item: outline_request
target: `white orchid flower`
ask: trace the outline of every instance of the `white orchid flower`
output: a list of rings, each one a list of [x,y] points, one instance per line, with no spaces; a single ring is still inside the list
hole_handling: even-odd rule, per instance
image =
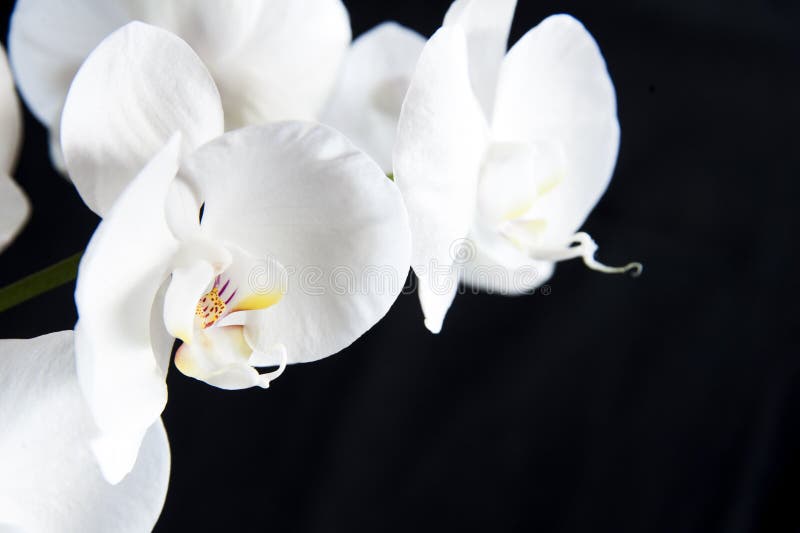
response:
[[[511,294],[526,293],[550,278],[556,262],[580,256],[590,268],[606,272],[640,271],[638,263],[615,269],[598,263],[593,257],[597,246],[586,233],[576,233],[605,190],[613,172],[620,140],[614,89],[598,46],[581,24],[566,14],[550,17],[524,35],[506,55],[506,45],[516,0],[458,0],[452,5],[442,26],[424,48],[402,109],[394,155],[395,177],[407,204],[413,236],[412,265],[419,279],[419,295],[428,329],[437,334],[460,281],[482,290]]]
[[[146,433],[139,456],[131,474],[119,485],[111,485],[103,477],[90,448],[96,428],[79,386],[76,373],[72,331],[63,331],[28,340],[0,340],[0,531],[8,532],[93,533],[143,533],[151,531],[164,505],[170,470],[170,451],[163,426],[158,419]]]
[[[343,68],[326,110],[322,115],[322,122],[332,126],[346,135],[360,148],[369,154],[388,173],[392,172],[392,154],[401,107],[419,56],[426,42],[425,38],[412,30],[393,22],[388,22],[375,27],[354,40],[345,58]]]
[[[0,44],[0,252],[4,249],[17,234],[29,216],[30,208],[27,198],[20,188],[10,176],[15,166],[19,150],[21,137],[22,125],[19,105],[4,48]]]
[[[62,138],[68,168],[84,198],[97,199],[107,213],[90,242],[80,266],[76,294],[79,318],[76,334],[78,373],[102,435],[93,444],[107,479],[118,482],[131,468],[143,433],[158,417],[167,401],[165,378],[174,337],[184,341],[176,355],[176,367],[187,375],[224,389],[267,387],[288,363],[311,362],[344,349],[383,317],[401,291],[410,263],[410,230],[401,194],[377,164],[332,128],[308,123],[288,122],[250,127],[222,134],[222,107],[211,76],[189,46],[171,33],[140,23],[133,23],[112,34],[89,57],[75,78],[64,111]],[[127,174],[146,164],[110,207],[102,203],[115,197],[104,193],[109,178]],[[278,365],[277,371],[261,374],[256,368]],[[157,153],[148,164],[145,159],[154,148]]]
[[[234,2],[216,0],[17,0],[12,17],[9,36],[11,60],[22,96],[35,116],[50,129],[54,163],[60,165],[59,122],[62,108],[73,76],[87,56],[105,37],[131,21],[142,21],[165,29],[183,38],[204,61],[221,92],[227,129],[285,119],[312,120],[320,113],[333,85],[351,37],[348,13],[340,0],[238,0]]]

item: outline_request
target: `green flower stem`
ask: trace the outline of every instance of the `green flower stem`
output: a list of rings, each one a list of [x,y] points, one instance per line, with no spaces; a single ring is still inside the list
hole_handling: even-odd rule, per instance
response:
[[[0,290],[0,313],[72,281],[76,279],[79,265],[83,252],[80,252],[40,271],[27,276],[5,287]]]

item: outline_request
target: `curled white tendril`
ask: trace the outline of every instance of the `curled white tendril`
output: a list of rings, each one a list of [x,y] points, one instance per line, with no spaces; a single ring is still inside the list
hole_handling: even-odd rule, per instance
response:
[[[278,352],[280,358],[280,362],[278,368],[271,372],[265,373],[260,375],[259,387],[265,389],[269,389],[270,383],[282,375],[287,365],[287,360],[288,360],[286,347],[282,344],[278,344],[272,349]]]
[[[594,256],[599,246],[595,242],[586,232],[577,232],[569,241],[566,247],[561,249],[541,250],[535,250],[530,254],[532,258],[537,259],[553,261],[561,261],[581,257],[586,266],[591,269],[605,273],[614,274],[621,274],[628,273],[633,277],[638,277],[643,272],[643,265],[638,262],[632,262],[620,267],[611,267],[597,261]]]

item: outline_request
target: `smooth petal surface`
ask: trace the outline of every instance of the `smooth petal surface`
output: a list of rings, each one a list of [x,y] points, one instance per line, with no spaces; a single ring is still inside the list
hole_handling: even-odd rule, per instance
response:
[[[412,265],[419,279],[419,291],[427,326],[433,331],[438,331],[455,293],[454,283],[448,281],[438,284],[439,272],[449,271],[454,261],[454,247],[467,236],[475,214],[477,182],[486,143],[486,127],[482,112],[470,86],[465,36],[459,27],[441,28],[427,44],[420,59],[401,112],[394,155],[395,178],[406,202],[413,239]],[[451,280],[452,276],[444,275],[442,279]]]
[[[167,222],[173,234],[181,241],[190,241],[194,239],[199,231],[200,216],[202,203],[197,197],[197,193],[192,189],[192,185],[177,177],[173,182],[167,200]]]
[[[150,332],[153,349],[157,364],[162,374],[166,377],[172,356],[172,349],[176,341],[175,337],[169,333],[164,322],[163,312],[166,292],[170,280],[165,280],[161,287],[157,293],[151,310],[150,325]]]
[[[205,294],[210,282],[214,275],[214,270],[210,263],[203,261],[198,261],[192,265],[175,269],[172,273],[172,277],[165,296],[164,313],[164,322],[171,335],[186,342],[191,340],[193,336],[196,307],[201,297]]]
[[[444,26],[460,25],[467,37],[469,57],[470,76],[475,93],[482,106],[487,118],[491,117],[500,66],[508,48],[509,35],[517,0],[455,0],[444,18]]]
[[[224,105],[227,129],[285,119],[316,119],[333,85],[351,37],[348,13],[340,0],[239,0],[235,2],[222,2],[214,0],[125,0],[131,17],[166,29],[186,40],[209,67],[220,89]]]
[[[0,173],[12,174],[15,165],[20,146],[22,127],[20,109],[16,94],[14,83],[5,53],[5,49],[0,44]]]
[[[409,268],[410,240],[407,217],[399,191],[375,163],[338,132],[323,126],[297,122],[287,122],[232,131],[196,151],[186,162],[183,173],[196,181],[205,201],[202,228],[213,239],[234,244],[255,257],[270,258],[280,262],[288,272],[288,286],[283,300],[263,311],[254,311],[246,323],[252,347],[265,352],[281,342],[287,347],[289,363],[311,361],[339,352],[375,324],[389,309],[402,288]]]
[[[351,40],[348,12],[340,0],[249,0],[260,8],[249,35],[242,45],[222,60],[208,59],[208,63],[219,86],[225,108],[226,128],[230,129],[288,119],[313,120],[318,118],[336,81],[343,60]],[[219,4],[219,9],[229,10],[228,3]],[[212,28],[219,23],[214,19]]]
[[[541,286],[551,278],[555,268],[555,264],[551,262],[530,260],[520,256],[518,266],[511,266],[507,257],[497,261],[495,257],[481,250],[477,255],[475,261],[468,263],[463,270],[461,281],[473,290],[488,294],[497,294],[507,296],[517,296],[531,293],[535,289]]]
[[[223,132],[224,122],[220,98],[212,77],[201,60],[184,41],[167,31],[135,21],[113,33],[92,52],[77,74],[68,94],[61,122],[61,142],[69,175],[88,206],[103,217],[123,189],[165,143],[176,130],[183,133],[183,151],[187,153]]]
[[[168,144],[147,166],[123,193],[95,232],[80,264],[76,292],[79,321],[76,330],[76,357],[80,383],[102,434],[97,450],[102,450],[101,465],[106,476],[112,482],[118,481],[130,471],[136,458],[135,452],[142,435],[158,418],[166,402],[164,354],[154,354],[153,341],[165,349],[160,329],[151,337],[153,306],[178,246],[165,221],[165,204],[170,185],[177,171],[180,153],[180,135],[175,135]],[[119,448],[117,454],[108,448]]]
[[[472,289],[491,294],[498,294],[510,296],[525,294],[545,283],[552,276],[555,266],[553,262],[533,259],[504,234],[494,229],[476,225],[472,230],[469,237],[474,253],[466,258],[462,271],[462,281]]]
[[[21,189],[10,177],[15,165],[19,149],[21,137],[21,119],[19,105],[4,49],[0,45],[0,252],[4,249],[17,234],[28,217],[30,210],[29,202]]]
[[[93,49],[107,36],[130,20],[125,8],[125,2],[111,2],[104,0],[17,0],[11,20],[9,34],[9,47],[11,62],[21,94],[34,115],[48,127],[52,127],[59,118],[70,83],[81,64]]]
[[[536,211],[529,213],[530,217],[547,219],[548,225],[544,239],[545,243],[562,244],[580,227],[608,185],[615,165],[619,144],[619,130],[614,89],[601,54],[594,40],[579,22],[567,15],[551,16],[529,32],[512,48],[503,64],[498,87],[492,131],[494,138],[499,141],[554,142],[562,145],[564,161],[563,179],[548,195],[547,201],[538,202]]]
[[[479,214],[489,222],[496,223],[516,218],[527,211],[538,196],[538,186],[535,179],[538,155],[532,146],[525,143],[494,143],[489,146],[483,164],[478,193],[478,204]]]
[[[340,0],[242,0],[235,2],[208,0],[118,0],[111,2],[99,0],[19,0],[13,14],[10,35],[12,60],[25,100],[42,122],[52,127],[59,115],[71,80],[83,61],[102,39],[126,23],[137,20],[167,29],[187,41],[211,69],[222,93],[229,128],[288,118],[316,118],[330,93],[351,37],[348,13]]]
[[[29,216],[30,208],[28,200],[26,196],[15,182],[8,176],[0,171],[0,252],[10,243],[20,230]]]
[[[343,70],[336,88],[321,121],[343,133],[375,160],[387,174],[393,171],[392,154],[401,106],[426,39],[417,33],[394,22],[386,22],[368,31],[354,41],[346,57]]]
[[[118,3],[124,5],[130,20],[139,20],[162,28],[180,37],[187,42],[206,64],[216,64],[235,60],[251,39],[254,32],[259,30],[259,24],[270,1],[258,0],[238,0],[231,2],[216,0],[114,0]]]
[[[223,327],[212,327],[206,330],[197,331],[195,338],[190,342],[182,344],[176,353],[175,362],[177,368],[186,375],[223,389],[236,390],[257,386],[260,381],[260,374],[249,363],[253,350],[246,341],[242,326],[227,326]]]
[[[66,176],[68,172],[64,158],[63,150],[61,144],[60,131],[60,117],[50,129],[49,134],[49,153],[51,162],[56,170]]]
[[[111,531],[123,533],[142,533],[152,529],[161,511],[166,493],[170,468],[170,451],[163,426],[159,420],[146,432],[138,460],[130,475],[119,485],[111,485],[104,479],[90,450],[90,442],[96,430],[76,377],[72,331],[65,331],[27,340],[0,340],[0,522],[12,531],[62,533],[105,533]]]

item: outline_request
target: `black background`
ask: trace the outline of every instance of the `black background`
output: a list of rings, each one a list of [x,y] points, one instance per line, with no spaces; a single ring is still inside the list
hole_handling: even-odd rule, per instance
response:
[[[267,391],[225,392],[170,371],[170,400],[164,415],[173,453],[171,486],[157,531],[358,531],[743,532],[800,530],[800,352],[797,337],[798,226],[794,209],[798,196],[800,14],[795,2],[553,1],[520,0],[511,42],[550,13],[567,12],[579,17],[600,43],[618,93],[622,146],[614,181],[584,228],[600,243],[599,259],[614,265],[635,258],[646,264],[640,280],[589,272],[577,261],[559,264],[548,294],[517,298],[459,295],[439,337],[425,331],[415,294],[402,296],[384,320],[346,351],[317,363],[292,367]],[[5,284],[84,248],[97,222],[68,183],[49,167],[45,131],[28,113],[24,148],[16,177],[31,199],[35,213],[23,233],[0,258],[0,284]],[[0,337],[29,337],[72,327],[76,317],[69,285],[1,315]],[[449,1],[382,2],[349,0],[355,36],[389,18],[429,35],[438,27]],[[5,25],[11,5],[6,2],[2,16]]]

